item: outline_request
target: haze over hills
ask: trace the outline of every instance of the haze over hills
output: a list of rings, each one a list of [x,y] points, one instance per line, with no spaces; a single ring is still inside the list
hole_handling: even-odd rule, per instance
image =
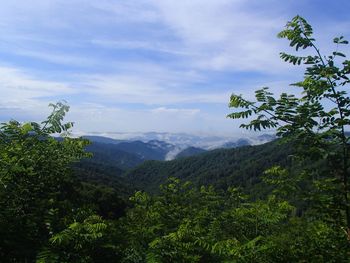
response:
[[[214,136],[203,136],[181,133],[164,133],[150,132],[148,133],[113,133],[88,135],[84,135],[83,137],[93,142],[93,144],[98,144],[103,143],[97,147],[103,147],[103,144],[112,144],[107,147],[110,148],[114,148],[127,153],[134,154],[139,160],[171,160],[180,157],[189,156],[210,150],[221,148],[232,148],[249,145],[256,145],[268,142],[275,139],[275,135],[265,134],[254,137],[240,138],[236,139],[234,138]]]
[[[161,141],[173,145],[182,149],[192,146],[208,150],[220,148],[230,148],[231,144],[233,147],[245,145],[256,145],[271,141],[276,138],[274,134],[263,134],[255,136],[233,137],[235,136],[217,136],[199,135],[184,133],[153,132],[139,133],[115,132],[103,133],[93,132],[89,134],[76,134],[96,142],[100,142],[117,144],[124,141],[141,141],[146,143],[150,141]]]
[[[287,157],[291,151],[290,147],[281,145],[276,140],[260,145],[249,145],[249,139],[241,139],[223,144],[219,149],[207,150],[191,146],[177,153],[172,160],[165,161],[170,152],[178,148],[174,145],[162,141],[152,140],[148,142],[136,141],[123,141],[97,136],[85,136],[93,142],[87,147],[87,151],[92,152],[94,157],[81,161],[78,166],[78,172],[85,180],[103,182],[108,185],[124,188],[129,192],[133,189],[145,190],[149,192],[157,192],[160,184],[165,184],[168,177],[177,177],[186,181],[188,180],[198,185],[213,185],[218,188],[226,189],[230,184],[253,190],[261,183],[260,176],[265,170],[275,164],[288,164]],[[266,140],[271,136],[264,136]]]
[[[172,176],[172,169],[167,169],[174,165],[183,167],[188,173],[192,173],[191,169],[197,166],[198,162],[205,161],[200,165],[209,169],[213,159],[223,170],[218,174],[226,174],[224,165],[220,165],[227,163],[227,149],[240,147],[260,143],[274,139],[272,135],[263,135],[253,139],[249,138],[241,138],[234,141],[226,141],[222,138],[210,138],[213,144],[209,146],[208,142],[204,141],[205,137],[182,134],[149,133],[145,134],[139,134],[132,140],[123,140],[94,135],[87,135],[82,137],[90,140],[91,144],[85,149],[93,154],[91,158],[84,159],[76,165],[77,172],[85,180],[93,182],[104,182],[108,185],[113,185],[119,188],[132,189],[128,185],[136,180],[134,174],[140,174],[141,169],[143,176],[140,177],[141,182],[145,180],[145,176],[151,178],[155,175],[154,182],[165,182],[162,178],[163,174],[159,174],[166,166],[167,176]],[[190,145],[190,143],[203,145],[207,143],[207,148],[202,148]],[[168,142],[153,139],[160,138],[167,140]],[[130,174],[130,177],[122,177],[125,173]],[[174,162],[164,162],[164,161],[177,160]],[[156,170],[150,170],[153,166]],[[158,184],[153,185],[156,189]],[[138,186],[134,184],[132,188]],[[174,144],[169,143],[170,140]],[[182,167],[179,171],[183,171]]]

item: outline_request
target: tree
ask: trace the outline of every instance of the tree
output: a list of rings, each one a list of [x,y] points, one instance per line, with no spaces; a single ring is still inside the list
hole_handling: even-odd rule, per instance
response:
[[[53,233],[59,231],[65,227],[65,221],[76,208],[73,201],[75,193],[74,186],[75,182],[71,172],[71,164],[87,155],[84,151],[84,146],[88,144],[87,140],[69,138],[65,135],[72,126],[72,123],[62,123],[64,116],[70,107],[60,102],[56,104],[49,104],[53,109],[48,118],[40,124],[35,122],[21,123],[14,121],[1,124],[0,129],[0,251],[0,258],[7,262],[28,262],[33,261],[39,248],[44,244]],[[58,140],[51,136],[55,134],[62,134],[65,138]]]
[[[283,141],[290,141],[295,145],[298,154],[295,159],[304,164],[316,161],[324,165],[311,169],[304,169],[298,173],[309,176],[314,189],[320,194],[316,201],[324,201],[321,210],[328,212],[328,219],[332,218],[337,227],[343,227],[350,242],[350,210],[349,165],[350,149],[349,138],[346,133],[350,123],[350,99],[345,89],[349,85],[350,61],[345,59],[345,55],[337,49],[342,45],[347,45],[348,41],[343,36],[334,38],[333,41],[336,45],[336,50],[327,56],[322,55],[313,36],[313,29],[303,17],[295,16],[286,26],[277,36],[281,38],[285,38],[290,41],[290,45],[297,51],[301,49],[313,50],[315,54],[304,56],[299,56],[281,52],[280,56],[283,60],[294,65],[304,64],[306,68],[303,80],[290,85],[301,89],[301,95],[283,93],[277,98],[265,87],[255,92],[256,101],[248,101],[241,96],[233,94],[230,99],[229,107],[238,109],[227,117],[234,119],[251,118],[248,123],[240,125],[244,128],[256,130],[276,128],[278,137],[283,137]]]
[[[211,186],[194,187],[190,182],[182,183],[179,179],[170,178],[167,185],[161,185],[161,193],[155,197],[143,192],[137,192],[131,199],[134,204],[133,208],[128,211],[126,217],[121,220],[122,237],[126,241],[122,241],[120,250],[124,252],[123,262],[257,262],[270,262],[271,254],[275,255],[272,251],[265,257],[266,251],[278,245],[272,239],[273,235],[277,235],[284,225],[292,208],[286,201],[279,201],[272,196],[266,200],[260,200],[256,202],[249,202],[248,197],[236,188],[230,188],[226,191],[217,191]]]

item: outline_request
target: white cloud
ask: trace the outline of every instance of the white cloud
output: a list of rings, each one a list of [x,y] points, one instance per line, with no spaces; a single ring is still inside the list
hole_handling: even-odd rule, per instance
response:
[[[26,121],[30,120],[35,121],[43,120],[47,116],[50,111],[51,110],[47,107],[49,103],[54,101],[47,99],[41,99],[44,97],[56,97],[58,101],[64,99],[68,96],[77,92],[67,84],[64,83],[46,80],[41,79],[16,68],[0,66],[0,121],[7,121],[12,118],[22,121]]]
[[[76,55],[70,54],[61,54],[56,52],[56,53],[52,52],[46,53],[46,51],[38,52],[40,51],[29,51],[21,50],[19,51],[15,51],[14,54],[15,54],[26,57],[37,59],[56,64],[73,66],[71,65],[80,66],[90,66],[98,64],[98,62],[94,59]]]
[[[213,131],[231,129],[232,121],[227,121],[224,114],[218,115],[226,109],[231,91],[253,98],[254,89],[267,85],[278,91],[301,77],[301,70],[293,68],[280,60],[278,56],[279,51],[288,49],[286,41],[276,40],[276,35],[295,10],[288,7],[293,1],[198,0],[184,1],[162,0],[132,0],[126,1],[104,0],[96,1],[74,0],[70,1],[56,0],[34,0],[30,1],[3,1],[0,11],[0,33],[2,37],[0,53],[8,67],[0,67],[0,117],[11,114],[18,116],[41,116],[49,100],[66,99],[72,106],[71,118],[84,130],[115,129],[134,131],[163,130],[184,131],[188,130]],[[326,16],[317,33],[323,41],[326,36],[333,36],[334,30],[349,33],[348,22],[339,23]],[[144,111],[132,108],[134,103]],[[201,105],[206,103],[211,110]]]
[[[18,69],[10,67],[0,67],[0,90],[1,94],[0,101],[4,102],[7,101],[12,101],[16,100],[19,101],[32,99],[40,97],[51,96],[63,96],[74,93],[74,89],[70,87],[67,84],[59,82],[43,80],[44,79],[36,78]]]
[[[198,53],[196,54],[187,50],[183,49],[177,45],[173,43],[159,41],[139,40],[122,40],[100,39],[92,39],[91,43],[105,48],[116,49],[144,50],[170,54],[184,56],[195,55],[199,55]]]
[[[67,120],[75,121],[74,131],[77,132],[81,131],[86,133],[97,132],[147,132],[151,131],[164,132],[181,132],[196,133],[219,134],[223,134],[236,129],[238,125],[236,125],[231,121],[222,116],[218,119],[215,115],[202,112],[196,109],[186,109],[161,107],[151,110],[124,109],[115,107],[108,107],[100,105],[85,104],[87,105],[72,105]]]
[[[278,52],[280,45],[276,44],[275,35],[281,28],[285,21],[277,16],[265,15],[250,8],[246,1],[238,0],[221,0],[213,1],[203,0],[181,1],[176,2],[167,0],[157,1],[114,1],[106,0],[95,2],[89,2],[78,0],[68,2],[60,1],[37,1],[33,4],[5,4],[0,12],[0,22],[7,26],[0,27],[0,33],[13,44],[13,38],[25,35],[32,39],[40,39],[47,43],[47,39],[55,39],[55,44],[64,47],[72,42],[79,42],[83,46],[92,43],[98,48],[104,48],[146,50],[182,56],[184,65],[197,69],[222,70],[243,70],[274,71],[283,69],[278,58]],[[18,53],[28,56],[44,59],[50,62],[66,64],[86,63],[86,58],[69,53],[61,55],[53,50],[31,50],[20,45]],[[93,50],[90,56],[96,59],[102,59]],[[79,10],[78,14],[73,10]]]
[[[174,108],[161,107],[153,109],[152,108],[151,112],[157,114],[171,114],[169,115],[177,114],[175,115],[180,114],[186,116],[192,116],[197,114],[201,111],[198,109],[184,109]]]
[[[278,58],[279,45],[274,42],[276,34],[285,22],[277,16],[275,18],[252,10],[247,10],[247,2],[239,0],[235,1],[222,0],[218,1],[185,1],[177,2],[165,0],[163,1],[152,1],[161,13],[164,22],[182,41],[188,52],[201,55],[193,56],[191,61],[193,66],[202,69],[225,70],[247,70],[272,71],[281,70],[281,63]]]
[[[194,43],[219,43],[226,40],[230,33],[227,29],[231,27],[232,14],[229,18],[227,15],[228,7],[232,6],[231,2],[238,2],[236,1],[228,1],[224,0],[214,1],[197,0],[191,1],[177,1],[179,2],[165,0],[163,1],[152,1],[156,8],[161,12],[162,18],[167,25],[179,35],[184,41]]]
[[[188,87],[192,84],[204,83],[201,77],[192,72],[180,72],[163,69],[157,69],[145,68],[143,72],[135,70],[135,73],[128,72],[124,73],[118,73],[111,75],[98,75],[82,76],[81,82],[85,86],[84,93],[94,96],[95,100],[117,103],[139,103],[147,105],[164,105],[180,103],[227,103],[230,91],[195,89]]]

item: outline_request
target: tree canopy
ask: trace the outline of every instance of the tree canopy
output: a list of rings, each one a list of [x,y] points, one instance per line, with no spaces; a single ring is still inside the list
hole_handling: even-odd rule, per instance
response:
[[[346,90],[350,80],[350,61],[346,59],[346,55],[339,51],[342,45],[347,45],[348,41],[342,36],[334,38],[333,42],[336,46],[335,51],[328,55],[323,55],[316,44],[311,25],[302,17],[296,15],[286,26],[284,30],[279,33],[278,37],[288,39],[291,46],[297,51],[304,49],[314,51],[310,55],[300,56],[283,52],[279,54],[283,60],[294,65],[304,64],[306,68],[303,80],[290,85],[301,89],[300,96],[295,95],[296,92],[284,92],[277,98],[265,87],[255,92],[256,101],[248,101],[240,95],[231,95],[229,107],[240,109],[228,115],[229,118],[237,119],[255,116],[247,123],[240,126],[244,128],[256,130],[277,128],[277,135],[289,141],[298,147],[296,159],[300,162],[318,161],[323,160],[326,165],[326,169],[315,168],[311,170],[304,170],[303,176],[311,176],[315,191],[319,194],[327,192],[327,197],[323,196],[324,200],[324,205],[333,207],[330,217],[335,218],[336,223],[345,230],[350,242],[350,206],[349,197],[350,193],[349,184],[349,138],[346,133],[350,124],[350,99]],[[329,212],[328,207],[323,207]]]

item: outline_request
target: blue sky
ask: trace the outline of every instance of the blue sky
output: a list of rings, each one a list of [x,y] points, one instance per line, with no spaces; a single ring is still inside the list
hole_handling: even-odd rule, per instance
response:
[[[321,48],[330,52],[332,38],[341,34],[350,39],[350,1],[325,1],[307,0],[301,1],[249,0],[190,0],[186,1],[154,0],[96,0],[41,0],[23,1],[0,1],[0,121],[15,119],[22,121],[43,119],[49,112],[48,103],[66,99],[71,107],[68,119],[75,121],[75,132],[141,132],[152,131],[231,135],[243,133],[237,128],[241,122],[227,119],[229,97],[231,93],[243,94],[250,98],[256,88],[269,85],[276,92],[293,89],[287,85],[302,78],[302,69],[285,64],[279,58],[279,51],[288,51],[288,42],[275,37],[287,21],[297,14],[304,16],[312,25]]]

